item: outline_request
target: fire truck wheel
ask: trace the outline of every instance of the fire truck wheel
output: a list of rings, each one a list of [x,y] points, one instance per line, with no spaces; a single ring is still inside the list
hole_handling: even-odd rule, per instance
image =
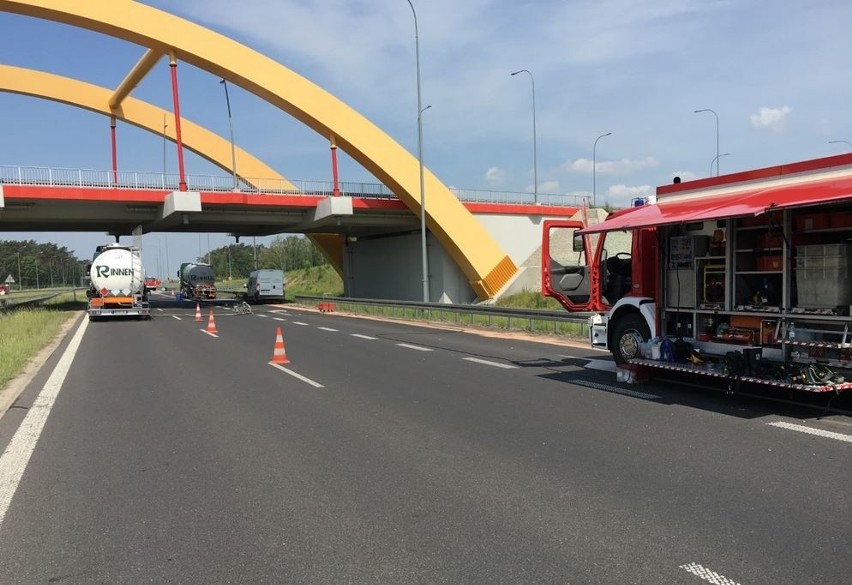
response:
[[[612,344],[612,352],[616,365],[624,364],[629,360],[635,358],[640,357],[640,343],[650,340],[650,331],[648,326],[644,319],[641,315],[633,313],[626,315],[621,318],[613,329]]]

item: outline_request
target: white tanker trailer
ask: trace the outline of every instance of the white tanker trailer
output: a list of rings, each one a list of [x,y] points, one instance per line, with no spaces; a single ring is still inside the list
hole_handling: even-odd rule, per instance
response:
[[[143,318],[151,318],[145,287],[145,272],[138,247],[115,244],[107,244],[96,248],[94,257],[89,269],[90,285],[87,295],[89,299],[88,306],[89,320],[95,320],[102,317],[121,316],[137,316]]]

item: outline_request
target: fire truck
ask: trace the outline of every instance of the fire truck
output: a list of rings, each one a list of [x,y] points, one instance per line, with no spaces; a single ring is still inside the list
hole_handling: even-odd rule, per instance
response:
[[[730,390],[744,381],[812,392],[837,392],[852,387],[852,153],[686,182],[678,180],[656,189],[656,195],[595,221],[589,209],[580,220],[547,220],[543,226],[542,257],[542,294],[557,299],[568,311],[591,312],[589,335],[591,345],[611,351],[621,381],[641,381],[665,369],[727,379]]]

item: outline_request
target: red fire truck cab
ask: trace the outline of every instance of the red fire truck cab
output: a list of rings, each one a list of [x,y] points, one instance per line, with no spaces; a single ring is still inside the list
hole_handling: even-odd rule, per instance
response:
[[[591,345],[609,349],[619,369],[638,373],[624,379],[636,379],[652,373],[655,368],[677,370],[817,392],[839,391],[852,386],[852,153],[688,182],[678,182],[658,188],[654,197],[613,213],[600,222],[551,220],[544,223],[542,249],[542,293],[558,300],[569,311],[593,311],[588,328]]]

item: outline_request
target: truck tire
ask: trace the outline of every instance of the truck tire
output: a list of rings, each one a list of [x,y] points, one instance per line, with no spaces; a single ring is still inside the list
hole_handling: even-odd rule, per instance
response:
[[[644,318],[637,313],[629,313],[618,320],[612,332],[610,348],[616,365],[621,365],[634,358],[640,357],[640,343],[650,340],[650,330]]]

